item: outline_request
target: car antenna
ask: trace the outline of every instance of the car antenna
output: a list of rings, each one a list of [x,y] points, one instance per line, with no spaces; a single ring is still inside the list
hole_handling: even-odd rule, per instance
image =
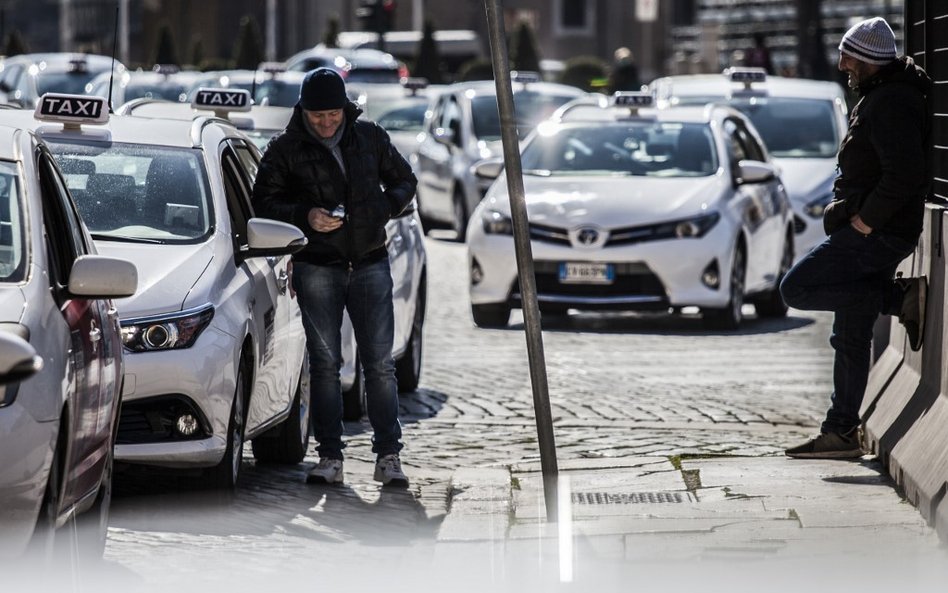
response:
[[[112,98],[115,67],[115,57],[117,44],[118,32],[119,6],[116,4],[113,41],[113,47],[111,59],[111,63],[108,96],[108,107],[110,115],[114,113],[112,103]]]

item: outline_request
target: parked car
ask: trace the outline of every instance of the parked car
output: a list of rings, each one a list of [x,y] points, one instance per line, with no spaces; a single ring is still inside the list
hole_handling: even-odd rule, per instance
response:
[[[109,98],[109,84],[112,83],[112,106],[117,107],[128,101],[140,98],[160,99],[169,101],[180,102],[188,101],[188,93],[194,80],[203,76],[203,73],[191,71],[180,71],[176,65],[156,65],[151,71],[136,70],[123,72],[114,76],[107,72],[99,74],[87,86],[87,94]]]
[[[293,107],[299,99],[299,92],[302,81],[305,76],[305,72],[286,71],[280,66],[264,63],[260,70],[232,70],[206,73],[192,80],[187,93],[187,102],[191,102],[196,91],[201,88],[228,88],[241,89],[250,92],[254,105],[286,107]]]
[[[124,372],[121,334],[114,299],[131,295],[137,288],[137,271],[131,261],[100,255],[82,222],[54,158],[45,144],[22,126],[0,126],[0,345],[0,364],[6,383],[0,387],[0,557],[10,561],[32,546],[38,552],[78,550],[83,556],[101,557],[105,543],[112,488],[113,456]],[[4,114],[33,115],[23,110],[2,110]]]
[[[762,69],[744,68],[730,68],[721,75],[695,75],[663,77],[651,82],[650,89],[656,94],[659,105],[698,105],[710,102],[722,102],[737,108],[750,118],[759,132],[776,164],[780,167],[794,214],[795,241],[797,257],[803,255],[826,238],[822,225],[823,210],[833,197],[833,185],[836,175],[836,154],[848,127],[845,94],[839,83],[770,76]]]
[[[423,331],[427,294],[427,262],[421,223],[413,208],[386,224],[388,251],[393,279],[393,292],[395,319],[394,344],[393,352],[396,363],[396,376],[400,393],[416,390],[420,382],[423,344]],[[358,362],[357,347],[347,314],[343,320],[342,339],[343,362],[340,373],[344,399],[344,419],[358,420],[366,412],[364,388]],[[248,111],[220,112],[259,146],[265,146],[271,136],[284,129],[294,109],[281,107],[251,106]],[[214,112],[207,107],[195,104],[190,106],[143,100],[126,105],[121,112],[143,118],[175,118],[188,120],[208,116]]]
[[[490,184],[474,175],[471,167],[478,161],[500,155],[502,151],[500,122],[494,81],[482,81],[449,85],[433,98],[426,112],[423,134],[417,150],[418,201],[420,216],[426,227],[448,224],[456,233],[458,240],[463,242],[470,214],[481,200]],[[586,93],[575,87],[537,81],[539,77],[522,74],[514,78],[513,93],[518,129],[522,137],[526,136],[537,123],[550,116],[561,105]]]
[[[793,230],[788,201],[776,168],[748,117],[727,106],[658,109],[630,106],[635,100],[650,106],[651,94],[620,94],[615,103],[604,107],[584,99],[563,108],[556,119],[541,123],[522,148],[522,161],[539,308],[546,315],[566,314],[569,309],[678,311],[689,306],[699,307],[709,328],[731,330],[742,322],[745,298],[756,305],[758,316],[783,316],[788,311],[778,292],[778,283],[793,261]],[[511,308],[521,305],[506,179],[499,177],[474,213],[468,228],[471,312],[478,327],[506,326]],[[501,172],[502,160],[479,163],[476,173],[489,179]]]
[[[308,390],[301,387],[307,376],[300,311],[289,288],[290,254],[305,245],[305,235],[292,225],[255,217],[249,196],[260,155],[255,146],[230,123],[207,117],[186,121],[115,116],[102,123],[83,124],[80,129],[34,120],[32,114],[10,110],[0,112],[0,123],[12,121],[37,128],[58,161],[81,214],[100,252],[126,257],[137,263],[142,274],[142,288],[135,296],[119,302],[127,371],[115,455],[120,462],[177,468],[204,468],[208,484],[223,488],[235,488],[240,474],[244,441],[251,441],[256,459],[292,463],[303,460],[308,442]],[[95,102],[107,114],[104,100],[94,97],[47,97],[43,100]],[[228,91],[250,105],[246,91]]]
[[[125,66],[111,57],[102,55],[74,53],[33,53],[13,56],[0,61],[0,93],[7,102],[31,109],[35,107],[41,96],[46,93],[65,93],[82,94],[87,92],[87,87],[96,76],[104,72],[114,72],[119,75],[126,70]]]
[[[286,60],[286,67],[288,71],[306,72],[321,67],[327,67],[336,70],[347,82],[396,84],[408,75],[408,70],[390,54],[374,49],[353,49],[331,48],[319,45],[313,48],[296,53]]]

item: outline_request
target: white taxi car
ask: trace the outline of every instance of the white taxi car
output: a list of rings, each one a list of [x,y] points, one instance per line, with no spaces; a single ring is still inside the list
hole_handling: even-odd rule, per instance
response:
[[[576,309],[669,311],[697,305],[710,328],[732,329],[740,325],[745,298],[756,304],[758,316],[782,316],[787,310],[778,292],[778,282],[793,260],[792,221],[784,188],[751,122],[737,110],[724,106],[660,109],[628,105],[651,104],[650,94],[618,94],[613,105],[602,107],[585,99],[560,109],[559,117],[540,124],[522,149],[524,182],[540,312],[557,315]],[[506,181],[501,175],[475,211],[468,228],[471,310],[476,325],[483,327],[503,326],[520,300]],[[502,162],[486,161],[475,167],[480,176],[499,174]]]
[[[469,216],[487,191],[490,184],[472,174],[471,167],[480,160],[499,156],[501,152],[501,130],[494,81],[480,81],[449,85],[432,98],[426,113],[422,137],[417,146],[417,161],[412,163],[418,179],[418,202],[421,217],[427,228],[437,224],[448,224],[456,232],[458,241],[464,242]],[[518,130],[523,138],[541,121],[553,114],[558,107],[586,93],[576,87],[539,81],[539,75],[522,72],[513,77],[513,96]]]
[[[118,302],[126,360],[126,373],[115,458],[121,462],[179,468],[205,468],[209,484],[232,489],[238,482],[245,439],[252,440],[254,456],[262,460],[295,463],[304,459],[308,438],[308,389],[300,388],[307,377],[300,311],[289,288],[289,254],[305,245],[305,236],[290,224],[254,217],[249,194],[259,159],[257,148],[229,123],[212,118],[182,121],[109,116],[103,98],[45,95],[41,101],[52,113],[38,122],[31,113],[2,111],[0,121],[32,126],[54,153],[82,216],[100,252],[127,258],[138,265],[142,281],[138,294]],[[89,118],[81,125],[58,122],[58,112],[99,109],[100,118]],[[244,91],[223,91],[226,103],[249,105],[249,95]]]
[[[112,488],[113,446],[118,421],[123,375],[123,356],[118,316],[112,298],[131,296],[137,288],[137,271],[130,261],[99,255],[79,216],[54,159],[45,144],[22,126],[0,126],[0,334],[37,354],[33,365],[19,353],[20,364],[7,369],[14,372],[0,388],[0,559],[16,558],[32,543],[38,552],[78,550],[83,556],[101,557],[105,542]]]
[[[740,110],[751,120],[763,139],[785,182],[794,216],[796,254],[799,258],[826,238],[822,225],[823,210],[833,197],[833,185],[836,175],[836,154],[847,129],[847,107],[843,90],[838,83],[771,76],[760,68],[731,68],[720,74],[673,76],[656,79],[650,86],[659,105],[698,105],[710,102],[723,102]]]
[[[400,217],[390,220],[386,226],[388,252],[393,280],[393,302],[395,319],[393,355],[395,359],[398,389],[401,393],[417,390],[420,381],[422,365],[423,335],[427,294],[427,261],[420,219],[414,209],[408,209]],[[366,411],[364,383],[358,362],[357,347],[348,316],[344,314],[342,333],[342,349],[343,363],[340,373],[344,404],[344,420],[359,420]],[[264,148],[271,136],[285,128],[293,112],[293,108],[253,105],[248,111],[218,110],[218,116],[227,118],[259,146]],[[200,103],[198,92],[191,105],[149,100],[134,101],[122,106],[118,113],[134,115],[141,118],[167,118],[188,119],[205,117],[215,112],[214,106]]]

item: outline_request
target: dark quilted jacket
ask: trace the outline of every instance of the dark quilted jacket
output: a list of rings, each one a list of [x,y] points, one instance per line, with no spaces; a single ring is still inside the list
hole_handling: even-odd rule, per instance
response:
[[[319,264],[351,264],[378,259],[385,254],[386,222],[403,211],[413,199],[417,182],[408,163],[392,146],[388,134],[377,124],[357,119],[361,111],[351,102],[345,109],[346,127],[340,144],[347,173],[343,173],[331,152],[307,131],[301,109],[297,106],[286,129],[271,140],[264,154],[254,186],[253,199],[257,215],[291,223],[303,230],[310,243],[293,258]],[[317,232],[308,225],[307,216],[311,208],[321,207],[331,211],[339,204],[345,205],[346,219],[340,229],[327,233]]]

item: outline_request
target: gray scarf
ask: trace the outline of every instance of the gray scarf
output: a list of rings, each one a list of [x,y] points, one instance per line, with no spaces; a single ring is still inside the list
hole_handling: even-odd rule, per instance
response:
[[[309,134],[313,137],[329,150],[338,163],[343,175],[347,177],[347,173],[341,149],[339,146],[343,135],[346,124],[346,118],[343,114],[343,120],[332,137],[326,138],[320,137],[313,128],[308,120],[304,115],[303,119],[304,125]]]

